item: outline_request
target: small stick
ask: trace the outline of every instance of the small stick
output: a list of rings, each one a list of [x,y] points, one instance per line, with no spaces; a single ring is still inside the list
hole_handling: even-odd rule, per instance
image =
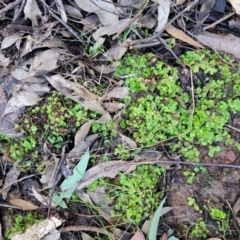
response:
[[[17,20],[23,9],[25,5],[26,1],[27,0],[23,0],[20,7],[16,13],[12,21],[13,24],[16,20]]]
[[[138,17],[142,12],[146,6],[148,4],[149,0],[145,0],[147,1],[145,3],[142,7],[137,13],[131,20],[131,21],[128,22],[115,36],[113,36],[112,40],[114,40],[119,37],[119,35],[133,23]]]
[[[144,44],[130,46],[129,49],[138,49],[151,47],[163,44],[159,41],[155,41],[155,42]]]
[[[58,9],[62,19],[66,24],[67,21],[67,17],[63,4],[61,0],[55,0],[58,7]]]
[[[7,5],[7,6],[0,10],[0,15],[12,9],[16,6],[22,2],[22,0],[18,0],[16,1],[11,3]]]
[[[81,42],[84,42],[76,32],[69,26],[60,18],[52,11],[50,6],[46,4],[43,0],[41,0],[42,2],[46,7],[49,12],[52,16],[54,18],[59,21],[62,25],[66,27],[69,32],[74,36]]]
[[[203,29],[204,31],[208,29],[213,27],[219,23],[229,18],[235,14],[235,12],[232,12],[228,14],[222,18],[213,23],[209,25],[204,27]]]
[[[166,28],[179,17],[184,13],[189,10],[198,3],[199,0],[195,0],[191,3],[183,10],[170,20],[161,31],[156,33],[151,37],[146,38],[134,41],[131,42],[131,45],[141,43],[145,43],[153,41],[154,39],[160,36],[163,31],[165,31]]]
[[[7,188],[16,183],[26,179],[31,178],[35,176],[35,174],[31,174],[31,175],[26,176],[19,179],[9,184],[2,189],[0,190],[0,194],[1,193]]]
[[[181,65],[184,69],[186,67],[183,63],[173,51],[167,44],[166,41],[159,36],[158,38],[160,41],[165,47],[175,58]]]

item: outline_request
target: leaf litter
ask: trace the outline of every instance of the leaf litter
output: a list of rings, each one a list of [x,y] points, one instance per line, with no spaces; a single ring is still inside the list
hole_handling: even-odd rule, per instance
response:
[[[81,200],[84,193],[84,189],[96,180],[103,178],[112,178],[117,181],[119,173],[131,174],[137,166],[154,163],[166,168],[169,172],[173,169],[172,165],[177,165],[176,172],[183,163],[174,156],[164,157],[167,153],[164,148],[153,148],[139,149],[135,141],[118,129],[118,118],[127,106],[123,99],[129,96],[129,89],[125,87],[112,76],[124,54],[132,49],[152,49],[164,59],[163,49],[157,46],[171,44],[169,39],[173,36],[177,43],[169,53],[175,58],[174,52],[183,51],[185,44],[191,48],[203,48],[207,47],[233,55],[239,59],[238,46],[239,36],[233,32],[220,34],[223,28],[238,21],[237,14],[239,14],[238,2],[231,0],[229,6],[220,7],[218,1],[193,2],[183,1],[122,1],[115,2],[102,0],[94,1],[66,1],[56,0],[51,7],[34,0],[25,1],[9,1],[5,4],[0,3],[1,24],[0,29],[4,30],[1,36],[0,67],[0,133],[14,139],[24,136],[13,127],[31,106],[41,105],[45,98],[54,91],[60,92],[65,96],[80,104],[84,109],[96,112],[98,116],[88,120],[79,128],[75,129],[73,143],[64,157],[67,162],[60,166],[61,171],[56,179],[54,174],[60,161],[50,150],[45,158],[45,169],[42,173],[41,183],[43,188],[53,188],[53,182],[59,183],[60,191],[56,201],[66,208],[70,206],[68,201],[72,198],[75,190]],[[97,159],[97,163],[88,162],[92,158],[87,149],[91,149],[90,154],[95,151],[101,154],[105,152],[98,148],[102,135],[92,131],[95,123],[107,124],[112,121],[116,121],[113,125],[118,135],[111,141],[106,149],[111,149],[114,141],[121,142],[125,149],[137,151],[132,157],[133,161],[113,160],[103,163],[101,157]],[[29,200],[22,199],[22,196],[7,200],[15,186],[14,182],[18,179],[20,172],[11,178],[12,171],[19,171],[13,165],[4,178],[5,191],[1,192],[3,199],[14,206],[18,206],[26,210],[38,209],[39,207]],[[48,207],[50,200],[37,190],[33,189],[33,195],[43,206]],[[90,230],[89,226],[78,228],[73,225],[54,233],[58,237],[67,231],[86,231]],[[214,12],[223,13],[232,5],[232,12],[230,16],[225,18],[220,14],[218,19],[211,20],[209,16]],[[112,229],[113,234],[101,228],[92,227],[97,233],[111,236],[119,240],[121,236],[114,233],[116,229]],[[155,239],[158,233],[157,226],[160,221],[158,216],[152,225],[151,239]],[[128,239],[146,239],[139,230],[131,238],[127,228]],[[238,224],[238,200],[233,208],[233,216]],[[46,148],[46,141],[39,135],[40,148]],[[95,90],[97,83],[106,85],[104,90]],[[59,33],[70,40],[70,45],[66,45],[66,39],[60,40]],[[179,207],[170,196],[168,202],[174,207]],[[56,228],[47,228],[42,236],[50,232]],[[87,71],[78,65],[81,61],[87,67]],[[190,24],[185,19],[190,19],[197,24]],[[111,159],[115,155],[107,150]],[[166,232],[161,232],[162,238],[166,237]],[[177,239],[171,234],[167,239]],[[192,16],[191,11],[195,12],[196,19]],[[23,239],[24,235],[18,235],[18,239]],[[161,204],[156,213],[163,209]],[[22,25],[17,24],[16,19],[21,21]],[[66,179],[60,184],[62,176]],[[101,208],[105,207],[94,201]],[[80,24],[72,28],[76,22]],[[198,3],[197,9],[192,8]],[[10,80],[7,84],[6,75]],[[15,19],[11,22],[9,16]],[[109,190],[104,188],[104,194]],[[39,226],[43,231],[45,226]],[[81,158],[86,160],[77,162]],[[52,225],[49,221],[45,225]],[[152,33],[150,38],[148,30]],[[74,46],[76,38],[78,42]],[[56,207],[55,203],[50,207]],[[238,28],[236,23],[233,27]],[[79,50],[83,53],[78,55]],[[165,163],[168,159],[172,160]],[[218,182],[214,183],[219,186]]]

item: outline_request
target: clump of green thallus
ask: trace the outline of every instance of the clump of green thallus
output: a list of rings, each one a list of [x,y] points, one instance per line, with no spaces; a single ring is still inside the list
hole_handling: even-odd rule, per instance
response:
[[[11,139],[7,137],[1,136],[1,150],[16,162],[31,159],[31,162],[39,158],[42,159],[42,144],[47,141],[57,149],[62,147],[61,143],[69,140],[71,134],[75,133],[77,129],[91,117],[89,111],[84,111],[80,104],[74,102],[68,98],[63,96],[59,93],[55,93],[45,99],[41,106],[36,106],[28,110],[16,126],[16,130],[23,132],[23,137],[18,139]],[[92,118],[96,117],[96,113],[92,113]]]
[[[112,216],[117,217],[122,221],[133,223],[138,225],[142,219],[150,216],[159,205],[159,200],[162,196],[161,192],[157,192],[157,185],[159,182],[160,177],[164,170],[163,168],[149,165],[142,165],[137,167],[137,169],[129,174],[120,174],[118,180],[113,183],[109,183],[105,180],[96,181],[90,185],[89,190],[95,190],[96,186],[101,185],[105,185],[108,189],[108,194],[110,198],[114,201],[114,209],[112,212]]]
[[[126,131],[140,146],[150,146],[162,141],[173,139],[178,140],[170,146],[170,151],[179,153],[189,161],[198,162],[200,154],[197,147],[200,145],[208,147],[210,158],[216,152],[220,150],[218,143],[223,141],[227,144],[234,144],[239,149],[239,144],[234,142],[231,138],[225,125],[229,121],[230,114],[240,112],[240,106],[239,92],[240,88],[240,75],[236,71],[236,66],[229,66],[235,61],[226,56],[223,59],[216,54],[212,54],[207,50],[203,51],[188,52],[180,57],[187,65],[191,67],[194,74],[194,87],[189,83],[190,89],[185,89],[181,86],[177,68],[165,64],[161,61],[157,61],[152,53],[140,56],[128,54],[122,61],[115,74],[117,76],[128,76],[124,84],[129,87],[132,93],[131,97],[128,101],[129,106],[124,110],[124,114],[120,123],[120,127]],[[194,100],[192,97],[192,92],[194,92]],[[203,80],[198,76],[204,76]]]
[[[22,233],[33,225],[38,223],[44,220],[44,216],[42,214],[34,213],[30,212],[25,215],[21,215],[15,216],[12,209],[9,209],[8,212],[8,216],[12,227],[8,228],[5,235],[6,239],[11,239],[12,235],[18,233]]]

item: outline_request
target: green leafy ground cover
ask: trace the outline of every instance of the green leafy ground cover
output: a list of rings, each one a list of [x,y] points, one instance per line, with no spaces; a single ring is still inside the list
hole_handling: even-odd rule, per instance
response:
[[[199,146],[208,147],[208,154],[211,158],[220,148],[220,143],[234,146],[239,149],[239,144],[232,139],[225,125],[226,125],[231,115],[240,111],[240,102],[239,97],[240,83],[239,66],[229,57],[222,58],[207,51],[186,52],[180,57],[185,64],[191,67],[194,74],[193,78],[186,86],[179,81],[181,73],[176,67],[168,65],[158,60],[153,54],[139,55],[128,54],[122,60],[120,65],[115,73],[115,76],[128,76],[124,84],[130,88],[131,95],[123,101],[127,104],[117,130],[111,123],[101,125],[96,123],[92,124],[91,133],[102,133],[102,147],[107,147],[112,139],[120,132],[134,139],[140,148],[152,147],[161,142],[170,142],[169,152],[180,154],[188,161],[199,162]],[[41,146],[47,140],[57,152],[62,146],[63,142],[73,143],[73,137],[78,128],[87,121],[98,117],[96,113],[84,110],[80,105],[59,94],[55,93],[43,102],[41,107],[37,106],[29,109],[17,125],[17,129],[25,134],[23,138],[14,140],[1,136],[1,149],[14,161],[18,163],[25,159],[25,166],[39,166],[38,171],[40,171],[42,157]],[[150,166],[141,166],[129,175],[123,174],[113,183],[107,179],[99,182],[108,187],[109,196],[115,201],[113,215],[137,225],[144,219],[150,216],[156,208],[162,197],[162,193],[158,187],[158,181],[164,170]],[[191,237],[205,237],[207,231],[204,220],[200,219],[189,231]],[[114,155],[126,160],[130,159],[136,152],[125,149],[120,143],[114,150]],[[209,209],[210,215],[219,221],[219,227],[225,217],[224,212],[219,212],[215,209]],[[195,168],[192,172],[188,170],[184,173],[191,184],[195,176],[199,171],[205,171],[201,168]],[[197,207],[197,205],[190,201],[191,206]],[[112,160],[106,156],[106,161]],[[96,181],[95,186],[100,183]]]
[[[228,121],[231,114],[239,112],[240,110],[239,90],[240,86],[239,66],[235,66],[232,59],[226,56],[224,60],[216,54],[212,54],[208,51],[203,51],[199,52],[188,52],[180,57],[187,65],[191,67],[194,74],[193,85],[192,87],[190,80],[188,90],[181,85],[178,75],[179,74],[176,68],[165,64],[161,61],[156,60],[152,63],[155,55],[149,54],[140,56],[136,55],[127,55],[118,69],[115,74],[116,76],[127,75],[133,75],[126,79],[125,83],[130,89],[132,93],[128,108],[126,108],[120,125],[124,131],[128,133],[139,145],[144,147],[154,145],[160,142],[174,139],[176,141],[170,146],[170,151],[179,153],[189,161],[198,162],[200,153],[197,146],[208,146],[209,151],[208,154],[211,158],[215,152],[220,150],[218,143],[224,141],[226,145],[233,144],[238,148],[240,148],[238,143],[233,141],[225,126]]]

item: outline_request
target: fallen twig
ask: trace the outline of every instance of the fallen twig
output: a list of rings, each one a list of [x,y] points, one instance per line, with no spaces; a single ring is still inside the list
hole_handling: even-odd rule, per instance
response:
[[[22,2],[22,0],[18,0],[16,1],[11,3],[7,5],[7,6],[0,10],[0,15],[12,9],[16,6]]]
[[[183,10],[170,20],[161,31],[156,33],[151,37],[146,37],[148,38],[141,39],[134,41],[130,42],[130,45],[135,45],[135,44],[151,42],[155,39],[159,37],[163,31],[165,31],[166,28],[173,22],[187,11],[188,11],[197,4],[199,0],[195,0],[192,2]]]

